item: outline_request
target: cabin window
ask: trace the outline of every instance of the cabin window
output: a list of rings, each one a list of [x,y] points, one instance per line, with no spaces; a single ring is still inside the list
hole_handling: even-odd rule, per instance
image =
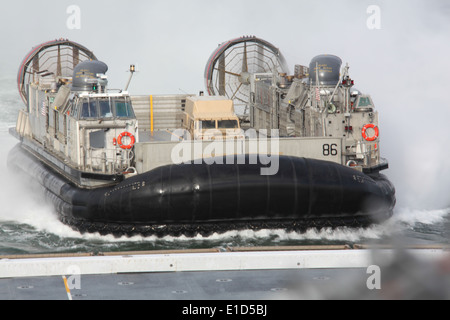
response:
[[[238,129],[239,127],[237,120],[218,120],[218,128],[224,128],[229,129],[227,128],[234,129]]]
[[[360,97],[358,105],[358,107],[364,107],[371,106],[371,102],[369,97]]]
[[[216,121],[214,120],[201,120],[200,122],[199,120],[200,128],[201,129],[205,130],[208,129],[215,129],[216,127]]]
[[[59,130],[59,113],[55,110],[51,109],[49,110],[52,110],[53,118],[52,116],[53,120],[54,132],[53,131],[54,137],[54,138],[58,138],[58,134],[57,134]]]
[[[134,112],[129,97],[124,97],[112,98],[104,97],[94,98],[90,97],[88,98],[80,98],[75,109],[77,110],[71,111],[71,115],[77,116],[81,119],[102,119],[125,118],[135,118]]]
[[[118,99],[114,99],[114,102],[116,117],[121,118],[134,118],[134,114],[132,109],[131,104],[128,98],[116,98]]]
[[[81,118],[98,118],[97,101],[98,100],[92,99],[84,99],[82,103]]]
[[[99,100],[100,116],[102,118],[112,118],[113,116],[109,99],[101,99]]]

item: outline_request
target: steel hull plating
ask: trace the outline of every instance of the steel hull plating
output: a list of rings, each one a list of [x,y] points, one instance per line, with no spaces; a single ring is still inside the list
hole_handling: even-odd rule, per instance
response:
[[[184,234],[191,235],[196,233],[207,234],[235,229],[283,228],[302,230],[311,227],[363,226],[390,218],[395,202],[395,192],[391,183],[381,174],[367,175],[342,165],[320,160],[280,156],[278,173],[270,176],[260,174],[261,165],[243,164],[195,164],[167,165],[129,178],[113,186],[90,189],[79,188],[19,145],[10,152],[8,162],[10,167],[23,171],[37,180],[55,206],[60,220],[83,232],[99,232],[103,234],[127,235],[140,234],[147,235]]]

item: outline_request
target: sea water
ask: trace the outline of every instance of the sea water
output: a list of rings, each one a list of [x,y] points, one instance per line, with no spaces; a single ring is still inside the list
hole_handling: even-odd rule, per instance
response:
[[[3,150],[0,154],[0,168],[2,173],[0,181],[0,255],[40,253],[76,253],[173,249],[218,248],[249,246],[314,245],[326,245],[372,243],[391,243],[399,240],[411,244],[450,244],[450,208],[441,205],[425,209],[418,206],[411,206],[400,200],[401,205],[396,207],[394,216],[384,223],[366,228],[311,229],[304,232],[289,232],[277,229],[256,231],[252,230],[230,231],[205,237],[199,235],[192,237],[181,236],[177,237],[167,236],[160,238],[154,236],[144,237],[140,236],[116,238],[112,236],[102,236],[98,234],[82,234],[61,223],[58,219],[55,210],[46,202],[42,193],[32,188],[28,182],[7,168],[6,161],[8,152],[17,142],[8,132],[8,128],[15,125],[18,111],[25,106],[20,99],[14,78],[0,78],[0,143]],[[388,175],[396,168],[391,168],[384,174]],[[399,192],[400,197],[407,192]],[[395,186],[406,189],[408,186]]]

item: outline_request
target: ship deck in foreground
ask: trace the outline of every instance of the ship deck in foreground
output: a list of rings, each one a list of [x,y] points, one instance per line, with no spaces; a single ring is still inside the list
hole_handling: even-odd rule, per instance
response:
[[[448,268],[449,258],[448,248],[444,245],[433,245],[402,248],[390,246],[337,245],[333,246],[310,246],[223,248],[137,252],[125,252],[86,254],[64,254],[0,256],[0,299],[5,300],[141,300],[192,300],[194,306],[201,306],[193,300],[223,300],[215,303],[218,313],[226,314],[227,305],[240,305],[239,300],[244,300],[253,305],[259,304],[268,306],[268,312],[282,312],[278,305],[271,304],[268,300],[291,299],[448,299],[450,295],[448,283],[450,272]],[[189,302],[174,305],[167,312],[180,316]]]

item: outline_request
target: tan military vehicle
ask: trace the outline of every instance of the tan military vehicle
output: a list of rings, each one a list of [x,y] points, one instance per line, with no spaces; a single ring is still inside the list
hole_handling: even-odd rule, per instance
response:
[[[234,110],[233,101],[221,96],[197,96],[193,97],[187,97],[183,123],[184,128],[190,133],[192,139],[197,140],[208,140],[231,139],[241,138],[243,135],[240,126],[239,120]]]

